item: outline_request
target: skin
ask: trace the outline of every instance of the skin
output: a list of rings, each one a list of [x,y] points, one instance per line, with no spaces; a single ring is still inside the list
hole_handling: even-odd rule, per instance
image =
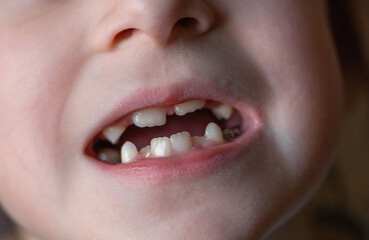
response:
[[[235,0],[231,2],[218,0],[182,0],[123,0],[119,1],[87,0],[52,1],[46,0],[24,1],[0,1],[0,151],[2,155],[0,173],[0,204],[16,223],[38,239],[257,239],[263,237],[295,212],[309,198],[323,178],[331,162],[340,125],[343,104],[342,81],[327,19],[324,0],[263,0],[255,1]],[[240,160],[224,169],[197,177],[182,178],[171,181],[118,181],[113,177],[88,167],[83,147],[94,128],[121,99],[140,89],[185,82],[192,74],[198,77],[191,83],[209,83],[239,98],[259,111],[263,122],[262,132],[252,147],[252,151],[244,154]],[[180,25],[177,21],[184,18],[191,18],[199,24]]]

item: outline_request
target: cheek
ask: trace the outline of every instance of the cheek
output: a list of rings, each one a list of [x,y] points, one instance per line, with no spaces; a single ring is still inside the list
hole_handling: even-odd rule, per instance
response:
[[[52,144],[48,139],[56,139],[55,135],[62,110],[63,102],[71,84],[70,80],[73,73],[72,65],[65,55],[69,54],[63,49],[59,51],[57,45],[61,43],[61,40],[53,42],[53,40],[46,41],[45,34],[35,34],[31,36],[18,36],[13,32],[6,35],[0,46],[2,65],[1,63],[0,88],[0,108],[2,113],[0,116],[0,123],[3,131],[1,133],[1,148],[6,152],[9,147],[17,149],[16,152],[22,152],[22,156],[28,156],[24,153],[31,152],[37,152],[37,148],[46,148]],[[50,44],[52,41],[54,45]]]
[[[289,1],[288,8],[273,5],[266,5],[264,9],[256,9],[255,14],[264,17],[252,22],[252,26],[244,27],[252,30],[244,30],[243,34],[248,40],[244,50],[254,53],[254,58],[265,77],[269,90],[265,102],[264,110],[267,124],[269,128],[276,148],[287,168],[296,173],[300,170],[303,174],[320,164],[323,170],[329,159],[328,155],[331,151],[339,128],[343,104],[342,83],[334,46],[326,19],[323,4],[303,4],[299,1]],[[274,11],[268,7],[280,9]]]
[[[286,161],[286,165],[297,171],[302,169],[306,172],[312,168],[319,167],[324,168],[329,160],[329,156],[335,143],[339,129],[343,107],[343,95],[341,78],[338,66],[329,36],[318,41],[311,39],[303,39],[310,44],[294,47],[289,47],[289,51],[284,53],[280,52],[277,56],[283,56],[282,59],[269,58],[275,61],[282,61],[286,63],[274,69],[273,63],[269,62],[271,75],[274,79],[271,85],[273,90],[267,112],[272,131],[280,153]],[[315,34],[323,35],[323,31]]]
[[[0,201],[16,220],[21,219],[33,224],[42,224],[45,216],[41,216],[49,206],[47,203],[55,203],[60,197],[61,184],[57,179],[62,173],[62,163],[54,161],[58,153],[60,125],[59,124],[63,110],[64,102],[75,77],[79,60],[78,55],[74,58],[69,58],[78,46],[66,44],[66,36],[43,29],[52,27],[45,24],[37,30],[30,26],[23,26],[1,29],[2,34],[0,42],[0,124],[1,128],[0,135],[0,152],[4,157],[0,158]],[[34,218],[40,219],[39,223],[33,223]],[[27,201],[23,200],[26,195]]]
[[[271,171],[270,177],[275,183],[279,178],[282,182],[278,189],[289,189],[275,194],[285,199],[286,208],[290,209],[294,207],[293,203],[300,204],[311,194],[326,172],[331,162],[340,125],[343,104],[342,81],[336,54],[322,5],[318,3],[301,5],[301,1],[289,1],[288,7],[271,4],[262,8],[256,8],[244,16],[240,16],[234,28],[234,34],[243,40],[243,51],[252,57],[257,66],[263,74],[266,91],[261,109],[264,115],[265,131],[267,141],[263,157]]]
[[[340,120],[340,114],[341,110],[339,97],[335,100],[322,96],[317,96],[317,94],[305,93],[301,93],[296,97],[294,101],[279,99],[278,101],[270,112],[270,119],[274,140],[286,166],[296,173],[302,170],[301,173],[311,170],[311,167],[323,168],[329,160],[329,156],[333,149],[339,128]]]

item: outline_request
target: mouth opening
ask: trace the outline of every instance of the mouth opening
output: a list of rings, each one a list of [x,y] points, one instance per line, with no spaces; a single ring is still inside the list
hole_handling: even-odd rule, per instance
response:
[[[172,106],[168,106],[160,108],[150,108],[137,111],[124,117],[115,123],[106,127],[94,137],[93,141],[88,146],[88,154],[93,156],[97,160],[111,165],[122,164],[128,164],[149,159],[167,157],[185,154],[192,151],[214,147],[232,142],[244,133],[247,129],[244,123],[245,122],[239,111],[233,107],[226,104],[211,100],[191,100]]]

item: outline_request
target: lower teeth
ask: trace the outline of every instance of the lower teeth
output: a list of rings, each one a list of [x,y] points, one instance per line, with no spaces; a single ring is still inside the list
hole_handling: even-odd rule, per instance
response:
[[[174,155],[183,154],[191,150],[203,148],[210,145],[218,145],[226,142],[230,142],[242,134],[240,126],[227,129],[222,132],[219,126],[214,123],[209,123],[205,132],[205,136],[195,136],[191,137],[188,132],[184,132],[173,134],[170,138],[166,137],[160,138],[155,138],[151,140],[151,145],[144,147],[139,151],[137,151],[136,146],[130,142],[125,143],[120,150],[113,148],[103,148],[98,151],[97,157],[102,161],[109,164],[117,164],[121,163],[125,164],[144,159],[162,157],[168,157]]]

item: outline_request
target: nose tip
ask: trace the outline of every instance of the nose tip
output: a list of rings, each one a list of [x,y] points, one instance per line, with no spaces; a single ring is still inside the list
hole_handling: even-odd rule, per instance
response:
[[[135,36],[137,33],[145,35],[157,44],[162,45],[168,44],[172,40],[183,37],[194,37],[199,36],[207,32],[212,27],[214,20],[214,13],[210,7],[201,0],[130,0],[128,1],[118,1],[109,12],[99,25],[96,35],[97,43],[99,49],[110,49],[121,42]]]

